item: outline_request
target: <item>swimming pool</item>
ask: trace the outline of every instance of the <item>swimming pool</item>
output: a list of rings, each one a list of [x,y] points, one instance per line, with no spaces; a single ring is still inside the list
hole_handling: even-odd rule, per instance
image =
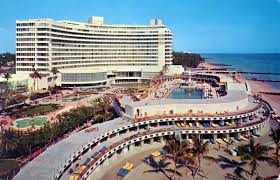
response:
[[[200,90],[193,88],[185,88],[179,87],[181,88],[174,88],[170,94],[169,94],[168,98],[171,99],[201,99],[203,98],[203,94],[202,90]]]
[[[44,126],[44,124],[48,122],[48,118],[44,116],[38,116],[40,117],[30,118],[23,118],[19,119],[14,122],[13,121],[13,126],[17,128],[29,128],[34,126],[35,127],[39,127]]]

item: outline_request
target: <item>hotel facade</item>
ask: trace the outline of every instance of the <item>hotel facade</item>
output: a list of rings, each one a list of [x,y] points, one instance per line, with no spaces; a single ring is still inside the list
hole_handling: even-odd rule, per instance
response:
[[[16,78],[28,78],[32,72],[37,71],[45,75],[49,80],[45,82],[53,81],[51,70],[55,67],[61,74],[58,84],[67,87],[85,87],[100,86],[117,83],[138,82],[145,81],[159,74],[164,67],[172,64],[172,44],[173,40],[172,33],[159,19],[155,19],[151,20],[149,25],[114,25],[104,24],[104,17],[90,17],[88,23],[84,23],[68,21],[55,21],[51,19],[34,19],[30,20],[16,21]],[[39,89],[47,85],[43,83]]]

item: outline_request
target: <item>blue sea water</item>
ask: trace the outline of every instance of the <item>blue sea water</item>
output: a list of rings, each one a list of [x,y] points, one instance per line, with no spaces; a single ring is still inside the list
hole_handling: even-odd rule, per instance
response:
[[[203,54],[201,55],[205,58],[211,58],[206,60],[207,62],[212,63],[223,64],[232,65],[230,66],[225,66],[225,68],[233,68],[238,71],[254,72],[275,73],[280,73],[280,53],[267,53],[265,54]],[[280,75],[265,75],[261,74],[255,75],[248,74],[243,76],[250,78],[254,78],[268,80],[279,80],[280,82]],[[267,82],[272,85],[278,89],[280,89],[280,83],[278,82]]]

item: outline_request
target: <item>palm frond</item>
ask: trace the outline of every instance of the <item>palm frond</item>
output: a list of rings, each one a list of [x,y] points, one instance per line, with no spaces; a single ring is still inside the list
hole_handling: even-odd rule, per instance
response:
[[[203,156],[204,159],[211,162],[218,163],[218,160],[216,158],[209,156]]]
[[[171,173],[175,174],[179,176],[182,176],[182,174],[176,170],[172,169],[165,169],[165,171]]]

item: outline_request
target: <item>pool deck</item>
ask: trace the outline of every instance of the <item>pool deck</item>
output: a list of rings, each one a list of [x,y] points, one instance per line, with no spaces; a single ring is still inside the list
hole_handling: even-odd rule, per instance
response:
[[[241,91],[229,91],[227,95],[221,97],[208,99],[168,99],[152,100],[148,100],[134,101],[130,103],[130,106],[138,107],[143,106],[159,105],[164,104],[216,104],[227,103],[235,101],[238,101],[247,98],[248,96],[245,92]]]

